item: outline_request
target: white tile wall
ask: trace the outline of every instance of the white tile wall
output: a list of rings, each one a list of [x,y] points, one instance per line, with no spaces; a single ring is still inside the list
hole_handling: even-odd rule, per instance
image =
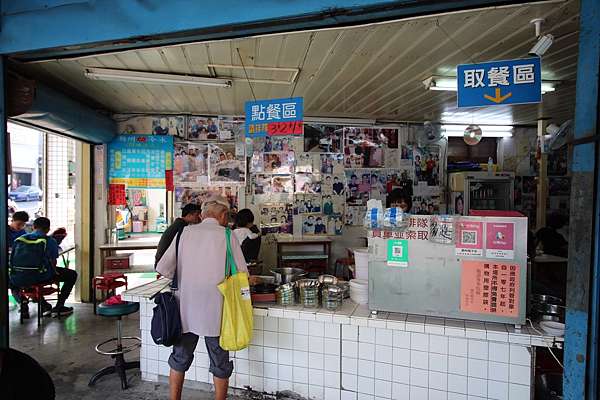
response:
[[[335,316],[338,323],[317,314],[294,309],[284,312],[266,313],[255,316],[253,341],[248,348],[231,354],[234,360],[235,370],[230,383],[235,387],[251,386],[253,390],[274,393],[279,390],[292,390],[302,396],[315,400],[386,400],[391,399],[414,400],[474,400],[479,399],[502,400],[530,400],[531,339],[526,331],[516,332],[501,324],[486,324],[459,320],[427,319],[421,316],[392,314],[384,318],[383,313],[375,323],[365,316],[366,323],[352,324],[347,310]],[[140,318],[144,341],[141,351],[142,376],[144,380],[157,380],[159,375],[166,375],[169,371],[167,361],[172,349],[157,346],[150,342],[146,318]],[[209,361],[204,344],[200,342],[196,350],[193,369],[187,373],[186,379],[210,383],[212,378],[208,370]],[[143,307],[140,312],[149,318],[152,311]]]

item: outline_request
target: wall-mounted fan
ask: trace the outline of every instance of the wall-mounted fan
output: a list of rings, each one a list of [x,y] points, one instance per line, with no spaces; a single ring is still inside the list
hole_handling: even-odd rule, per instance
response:
[[[570,139],[572,135],[572,120],[568,120],[559,126],[556,124],[551,124],[547,126],[546,131],[547,135],[544,137],[545,143],[545,147],[550,151],[555,151],[567,144]]]
[[[423,146],[436,143],[443,137],[442,132],[441,125],[433,123],[429,121],[424,121],[423,128],[418,131],[416,139],[418,146],[422,147]]]

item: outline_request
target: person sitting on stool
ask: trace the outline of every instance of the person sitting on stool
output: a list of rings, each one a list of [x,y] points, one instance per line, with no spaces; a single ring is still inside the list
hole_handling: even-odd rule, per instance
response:
[[[65,306],[65,303],[68,298],[77,279],[77,272],[66,268],[61,268],[56,266],[59,255],[59,248],[56,240],[48,235],[50,228],[50,220],[45,217],[40,217],[33,221],[34,232],[22,236],[30,240],[34,240],[42,238],[46,239],[45,262],[49,264],[48,268],[54,269],[55,275],[51,280],[47,282],[49,284],[56,281],[64,283],[60,289],[56,306],[53,309],[48,302],[42,298],[42,311],[45,316],[51,313],[53,317],[59,314],[64,315],[68,315],[73,312],[73,308]]]

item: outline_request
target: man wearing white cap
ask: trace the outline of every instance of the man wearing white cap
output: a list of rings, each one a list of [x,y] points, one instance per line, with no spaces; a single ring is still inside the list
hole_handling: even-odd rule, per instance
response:
[[[219,346],[219,341],[223,303],[223,298],[217,287],[225,278],[226,252],[226,241],[225,230],[229,217],[229,203],[223,196],[213,195],[202,203],[202,223],[185,227],[180,237],[177,267],[178,290],[176,294],[179,300],[183,335],[180,341],[174,346],[169,361],[171,369],[169,381],[171,400],[180,400],[185,373],[192,364],[195,350],[199,337],[204,337],[210,361],[210,371],[213,375],[216,400],[225,400],[228,387],[228,380],[233,370],[233,365],[229,358],[229,354]],[[176,240],[174,240],[158,263],[156,270],[165,277],[172,278],[175,272],[176,252]],[[231,247],[237,270],[241,272],[248,272],[243,254],[235,235],[231,235]]]

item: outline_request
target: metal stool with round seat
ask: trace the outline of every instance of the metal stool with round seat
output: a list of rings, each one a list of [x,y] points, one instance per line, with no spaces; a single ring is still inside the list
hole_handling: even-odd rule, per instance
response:
[[[109,355],[116,360],[114,365],[106,367],[94,374],[90,380],[89,386],[93,386],[101,377],[115,373],[119,375],[121,382],[121,386],[123,390],[128,389],[126,370],[140,368],[140,361],[125,362],[124,354],[142,346],[140,337],[123,337],[122,332],[121,321],[123,316],[135,313],[139,310],[139,303],[129,302],[125,302],[113,305],[109,305],[104,302],[97,307],[97,314],[101,316],[117,318],[117,337],[105,341],[99,344],[95,348],[96,352],[103,355]],[[116,347],[107,350],[108,344],[116,345]]]

